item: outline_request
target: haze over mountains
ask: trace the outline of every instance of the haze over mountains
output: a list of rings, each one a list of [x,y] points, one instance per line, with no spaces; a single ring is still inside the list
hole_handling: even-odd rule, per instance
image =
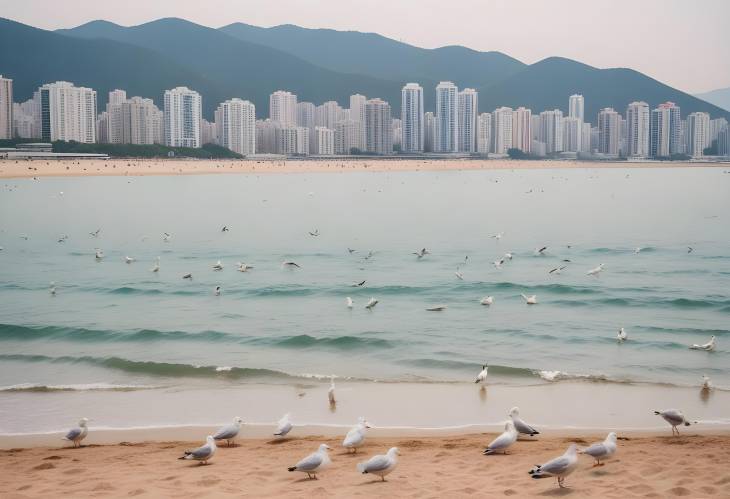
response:
[[[301,101],[323,102],[332,99],[347,107],[349,95],[357,93],[389,100],[395,114],[399,113],[401,87],[408,82],[417,82],[424,86],[427,110],[434,110],[434,88],[439,80],[451,80],[460,87],[472,87],[479,90],[479,111],[491,111],[500,106],[527,106],[535,112],[556,108],[566,111],[569,94],[581,93],[585,96],[586,118],[594,122],[599,108],[613,107],[623,114],[629,101],[643,100],[654,106],[669,99],[681,106],[683,115],[696,111],[707,111],[714,117],[730,117],[730,112],[629,69],[599,69],[568,59],[553,57],[528,65],[500,52],[480,52],[458,46],[423,49],[370,33],[301,28],[291,25],[264,28],[238,23],[214,29],[180,19],[165,18],[137,26],[124,27],[105,21],[94,21],[75,28],[50,32],[0,18],[0,73],[14,79],[15,101],[27,100],[41,84],[64,79],[97,90],[100,110],[104,107],[109,89],[122,88],[130,95],[150,96],[161,106],[164,89],[185,85],[202,93],[205,116],[210,119],[216,106],[227,98],[238,97],[255,102],[259,118],[268,115],[268,95],[279,88],[295,92]]]

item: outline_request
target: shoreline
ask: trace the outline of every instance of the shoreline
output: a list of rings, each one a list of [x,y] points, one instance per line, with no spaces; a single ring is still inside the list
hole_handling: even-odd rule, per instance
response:
[[[66,160],[60,159],[38,160],[0,160],[0,179],[18,178],[49,177],[194,175],[224,173],[242,174],[345,172],[456,171],[487,170],[605,169],[666,168],[730,168],[730,162],[652,162],[605,161],[555,160],[461,159],[345,159],[339,158],[328,160],[229,160],[167,159],[150,159]]]

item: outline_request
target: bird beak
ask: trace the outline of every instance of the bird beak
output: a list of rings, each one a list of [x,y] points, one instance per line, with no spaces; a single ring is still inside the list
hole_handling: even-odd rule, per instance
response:
[[[331,450],[333,450],[332,447],[328,446],[326,446],[326,449]]]

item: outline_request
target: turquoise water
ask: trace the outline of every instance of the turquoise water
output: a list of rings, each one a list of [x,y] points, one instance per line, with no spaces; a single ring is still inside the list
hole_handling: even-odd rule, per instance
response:
[[[730,387],[730,176],[719,168],[538,170],[440,172],[283,174],[4,180],[0,194],[0,392],[72,390],[130,390],[161,386],[193,387],[253,383],[293,384],[334,375],[341,379],[399,382],[471,382],[483,363],[490,363],[490,384],[562,383],[574,379],[698,386],[704,373],[721,389]],[[713,334],[719,343],[715,352],[688,350],[690,343],[706,343]],[[508,251],[515,256],[498,270],[492,263]],[[627,330],[630,340],[620,345],[615,339],[619,326]],[[537,294],[539,305],[527,306],[519,294]],[[235,270],[238,260],[256,267],[245,274]],[[599,278],[585,272],[601,263],[606,265]],[[424,247],[432,252],[421,260],[410,254]],[[281,268],[283,260],[297,261],[301,269]],[[491,308],[478,303],[486,294],[495,297]],[[363,308],[371,296],[380,301],[372,311]],[[441,313],[424,310],[439,303],[449,307]],[[550,268],[566,265],[561,275],[548,275]],[[104,260],[95,261],[96,247],[104,250]],[[160,273],[149,272],[159,255]],[[535,248],[548,246],[544,256],[535,256]],[[350,311],[344,303],[348,295],[356,302]],[[49,282],[55,281],[56,295],[49,293]],[[220,259],[223,271],[211,268]],[[490,236],[504,231],[500,241]],[[88,235],[101,227],[98,238]]]

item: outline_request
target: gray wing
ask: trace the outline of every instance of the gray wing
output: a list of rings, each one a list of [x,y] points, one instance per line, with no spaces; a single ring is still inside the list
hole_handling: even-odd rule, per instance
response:
[[[513,418],[513,422],[515,426],[515,428],[519,433],[528,434],[538,433],[536,430],[527,424],[522,420],[518,418]]]
[[[507,433],[503,433],[490,443],[487,448],[491,450],[499,450],[510,446],[512,442],[511,435]]]
[[[68,440],[73,440],[79,437],[82,432],[82,428],[74,428],[70,430],[69,431],[64,438]]]
[[[198,459],[203,459],[210,456],[212,452],[212,447],[206,444],[190,452],[193,458]]]
[[[591,456],[595,458],[599,458],[608,454],[608,450],[603,443],[596,443],[583,450],[582,452]]]
[[[669,410],[661,413],[663,417],[672,423],[677,425],[681,424],[684,420],[683,416],[677,411],[673,410]]]
[[[385,455],[376,455],[365,463],[363,471],[370,473],[387,470],[391,463],[390,459]]]
[[[237,436],[239,430],[236,426],[232,425],[228,425],[219,429],[217,433],[214,435],[214,439],[219,440],[224,440],[231,439]]]
[[[569,458],[564,456],[561,456],[546,463],[540,467],[541,473],[545,473],[553,475],[561,474],[566,471],[569,467],[571,462]]]
[[[313,453],[303,459],[297,463],[296,468],[297,470],[306,471],[311,471],[315,469],[321,465],[323,459],[321,455],[317,453]]]

